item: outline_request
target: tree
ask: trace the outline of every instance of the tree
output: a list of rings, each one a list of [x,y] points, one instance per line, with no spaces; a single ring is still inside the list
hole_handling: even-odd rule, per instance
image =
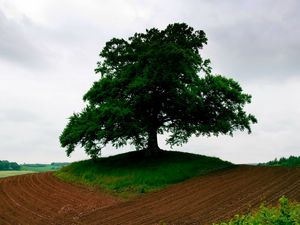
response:
[[[20,170],[20,165],[19,165],[15,162],[10,162],[6,160],[0,160],[0,170]]]
[[[101,153],[101,149],[110,142],[115,148],[131,143],[138,149],[146,149],[149,154],[159,150],[157,139],[157,134],[170,133],[166,143],[172,146],[185,144],[191,136],[228,134],[232,135],[234,130],[247,130],[251,132],[250,124],[258,122],[254,116],[246,113],[243,109],[244,105],[251,102],[251,96],[244,93],[238,82],[212,73],[210,65],[210,60],[202,58],[199,51],[207,41],[205,33],[201,30],[197,31],[183,23],[169,24],[165,30],[153,28],[143,33],[136,33],[127,40],[114,38],[107,42],[100,54],[101,60],[97,64],[96,73],[100,73],[101,77],[82,98],[88,105],[79,113],[75,113],[69,118],[69,122],[60,136],[61,145],[66,148],[67,155],[73,152],[75,147],[79,144],[85,148],[86,153],[93,157],[97,157]]]

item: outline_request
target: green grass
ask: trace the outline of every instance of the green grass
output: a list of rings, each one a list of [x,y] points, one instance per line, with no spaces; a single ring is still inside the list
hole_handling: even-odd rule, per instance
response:
[[[296,157],[297,156],[290,156],[289,158],[285,158],[283,157],[278,160],[278,159],[273,160],[266,163],[262,163],[258,165],[269,166],[277,166],[294,167],[300,167],[300,156]]]
[[[223,222],[218,225],[300,225],[300,203],[290,203],[288,199],[284,197],[279,199],[279,207],[266,207],[262,205],[257,212],[251,213],[247,215],[236,215],[233,219],[228,222]]]
[[[145,157],[145,151],[136,151],[105,158],[101,158],[97,160],[90,160],[75,162],[54,173],[60,178],[66,181],[78,183],[96,187],[122,197],[128,197],[160,189],[172,184],[178,183],[195,176],[203,175],[218,170],[233,167],[233,164],[221,160],[216,158],[187,153],[170,151],[161,151],[157,156]]]
[[[35,173],[32,171],[21,171],[12,170],[8,171],[0,171],[0,178],[2,178],[12,176],[21,175],[31,173]]]

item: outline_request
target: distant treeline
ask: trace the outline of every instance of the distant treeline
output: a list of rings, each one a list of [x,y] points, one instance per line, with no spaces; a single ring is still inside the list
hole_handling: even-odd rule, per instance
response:
[[[52,171],[57,170],[63,167],[64,166],[68,165],[70,163],[64,163],[66,162],[61,163],[55,162],[50,163],[52,164],[22,164],[21,166],[21,170],[32,171],[39,172]]]
[[[279,159],[275,158],[275,160],[269,161],[270,162],[260,164],[260,165],[271,166],[278,166],[295,167],[300,167],[300,156],[296,157],[297,156],[291,156],[287,158],[283,157]]]
[[[45,167],[49,165],[50,164],[21,164],[21,166],[35,167]]]
[[[50,164],[38,164],[40,163],[32,164],[20,164],[20,165],[15,162],[10,162],[6,160],[0,160],[0,171],[3,170],[24,170],[41,172],[44,171],[56,170],[61,168],[62,167],[70,164],[71,163],[63,162],[53,162]]]
[[[65,166],[69,165],[71,163],[65,162],[52,162],[51,165],[52,166],[62,167]]]
[[[20,170],[20,165],[19,165],[15,162],[10,162],[6,160],[0,160],[0,170]]]
[[[32,164],[21,164],[21,166],[34,167],[46,167],[50,166],[55,167],[62,167],[70,164],[71,163],[63,162],[53,162],[50,164],[38,164],[40,163]]]

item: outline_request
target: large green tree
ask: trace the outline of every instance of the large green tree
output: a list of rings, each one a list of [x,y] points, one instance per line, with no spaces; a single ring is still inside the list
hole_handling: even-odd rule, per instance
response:
[[[93,157],[97,157],[101,152],[102,148],[109,143],[116,147],[132,144],[138,149],[146,149],[149,154],[159,150],[157,135],[165,133],[169,134],[166,142],[171,145],[180,145],[187,142],[190,136],[230,134],[235,130],[247,130],[250,134],[251,130],[250,125],[256,122],[256,117],[243,111],[244,105],[251,102],[251,96],[243,92],[238,82],[220,75],[212,74],[209,60],[202,58],[199,52],[207,41],[205,33],[201,30],[196,30],[184,23],[169,24],[165,30],[153,28],[143,33],[136,33],[127,40],[114,38],[107,42],[100,54],[101,59],[97,64],[96,73],[100,73],[101,77],[82,98],[88,105],[79,113],[73,114],[60,137],[61,146],[66,148],[67,156],[73,151],[78,144],[85,148],[86,153]]]

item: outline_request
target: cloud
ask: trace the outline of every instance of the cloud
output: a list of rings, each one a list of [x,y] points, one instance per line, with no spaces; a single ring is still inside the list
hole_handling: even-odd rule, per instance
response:
[[[78,160],[86,157],[80,147],[71,158],[66,158],[64,150],[60,148],[58,137],[67,122],[67,118],[74,112],[80,111],[84,106],[82,97],[96,79],[100,79],[93,71],[99,58],[98,54],[105,43],[114,37],[127,38],[137,32],[144,32],[146,28],[157,27],[163,30],[169,23],[185,22],[196,29],[203,29],[208,35],[208,45],[203,48],[203,56],[211,58],[215,72],[231,77],[239,81],[246,92],[252,94],[253,102],[246,109],[258,117],[259,123],[253,127],[252,135],[237,133],[233,138],[222,136],[218,138],[192,138],[189,143],[180,148],[174,149],[218,156],[237,163],[265,161],[277,157],[300,153],[297,134],[300,127],[298,120],[300,116],[299,94],[300,80],[299,74],[300,68],[298,61],[300,57],[299,1],[294,0],[280,1],[262,0],[246,1],[193,0],[159,1],[132,0],[100,1],[90,0],[84,1],[48,0],[42,1],[28,0],[24,1],[12,0],[0,0],[0,148],[0,159],[22,162],[45,162]],[[103,150],[103,155],[117,154],[119,151],[109,147]],[[168,149],[161,140],[161,147]],[[120,150],[127,151],[130,147]]]
[[[4,109],[0,108],[0,122],[12,122],[17,123],[30,122],[38,120],[38,118],[34,113],[21,109]]]
[[[33,68],[43,68],[44,70],[47,63],[47,48],[43,42],[39,38],[39,32],[42,32],[25,16],[21,16],[18,20],[13,18],[8,18],[0,8],[0,59],[22,66]]]
[[[208,56],[212,58],[213,65],[219,73],[231,76],[239,80],[252,81],[258,79],[266,79],[274,81],[281,81],[293,77],[299,77],[300,65],[298,62],[300,55],[300,35],[299,26],[300,16],[297,10],[300,6],[299,1],[290,1],[286,2],[278,1],[270,1],[242,1],[238,2],[234,1],[221,3],[214,1],[204,4],[201,0],[196,5],[189,4],[185,10],[191,13],[185,17],[189,20],[195,20],[194,16],[199,9],[197,16],[200,25],[202,23],[206,29],[208,37],[208,45],[205,50]]]

